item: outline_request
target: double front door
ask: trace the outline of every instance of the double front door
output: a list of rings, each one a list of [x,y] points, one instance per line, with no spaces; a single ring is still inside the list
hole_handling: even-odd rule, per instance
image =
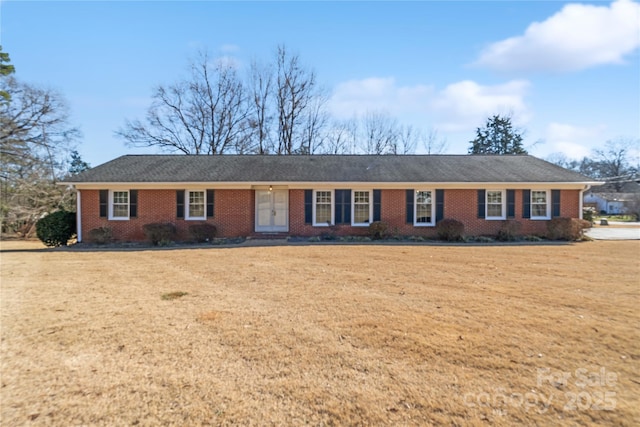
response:
[[[256,215],[255,232],[288,232],[288,205],[288,190],[256,190]]]

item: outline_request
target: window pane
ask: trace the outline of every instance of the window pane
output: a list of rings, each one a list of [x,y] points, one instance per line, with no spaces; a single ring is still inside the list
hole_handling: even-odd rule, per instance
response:
[[[329,204],[317,204],[316,207],[316,223],[320,224],[321,223],[330,223],[331,219],[331,205]]]
[[[354,223],[368,223],[369,221],[369,206],[368,204],[364,205],[362,204],[360,205],[355,205],[354,208]]]
[[[316,202],[319,203],[331,203],[331,192],[327,191],[319,191],[317,192],[316,193]]]
[[[121,205],[123,204],[115,205],[114,203],[113,210],[113,216],[116,217],[128,217],[128,205]]]
[[[502,203],[502,192],[500,191],[488,191],[487,194],[487,203]]]
[[[431,204],[422,204],[420,205],[416,205],[416,223],[431,223],[431,219],[432,213]]]
[[[128,192],[123,192],[119,191],[113,193],[113,203],[116,204],[128,204]]]
[[[501,217],[502,215],[502,205],[500,204],[498,205],[494,204],[491,204],[487,205],[487,216],[490,217]]]
[[[431,202],[431,191],[418,191],[417,194],[416,199],[416,203],[420,204],[422,203],[426,203],[430,204]]]
[[[546,209],[546,205],[545,205],[536,204],[531,206],[531,215],[535,217],[545,217],[547,214]]]
[[[194,191],[189,193],[189,217],[205,217],[205,207],[204,202],[205,196],[204,191]]]
[[[546,191],[532,191],[531,193],[532,203],[546,203]]]
[[[369,192],[368,192],[356,191],[358,192],[354,192],[354,199],[355,203],[368,203],[369,201]]]

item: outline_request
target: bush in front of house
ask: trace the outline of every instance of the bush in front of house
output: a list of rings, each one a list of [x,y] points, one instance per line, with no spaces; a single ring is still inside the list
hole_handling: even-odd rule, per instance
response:
[[[587,207],[583,209],[583,219],[588,221],[591,223],[595,222],[594,221],[595,213],[595,208],[591,207]]]
[[[113,237],[112,234],[112,229],[108,227],[98,227],[90,230],[87,237],[90,242],[98,244],[105,244],[111,242]]]
[[[460,241],[464,240],[464,224],[458,220],[452,219],[443,219],[437,223],[435,228],[439,239],[449,241]]]
[[[388,226],[385,222],[377,221],[370,223],[369,228],[369,233],[372,240],[379,240],[384,238],[386,234]]]
[[[191,224],[188,229],[191,239],[195,241],[200,243],[212,241],[216,237],[217,229],[215,225],[207,223],[200,223],[198,224]]]
[[[520,234],[521,223],[515,220],[504,220],[496,237],[500,241],[513,241],[517,240]]]
[[[66,246],[68,241],[76,233],[76,213],[63,210],[60,210],[49,214],[36,222],[36,235],[45,245],[51,247]]]
[[[143,225],[143,231],[147,240],[155,246],[167,244],[175,240],[176,232],[176,228],[174,224],[170,223],[151,223]]]
[[[583,237],[584,229],[588,228],[592,225],[589,221],[573,218],[559,217],[561,218],[554,218],[547,223],[547,238],[551,240],[559,240],[574,241],[579,240]]]

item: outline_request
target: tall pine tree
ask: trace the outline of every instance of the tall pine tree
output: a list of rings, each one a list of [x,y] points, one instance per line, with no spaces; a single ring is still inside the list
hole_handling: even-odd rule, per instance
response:
[[[521,134],[517,130],[513,128],[510,117],[506,116],[494,115],[493,117],[488,118],[484,128],[477,128],[476,133],[476,138],[470,142],[469,154],[496,154],[500,155],[513,154],[527,154],[522,144],[523,139]]]

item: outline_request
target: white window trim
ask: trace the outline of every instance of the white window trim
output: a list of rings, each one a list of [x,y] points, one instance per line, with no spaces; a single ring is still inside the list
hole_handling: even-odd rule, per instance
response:
[[[374,202],[373,199],[373,190],[353,190],[352,188],[351,195],[351,226],[358,227],[368,227],[373,221],[373,206]],[[363,223],[358,223],[354,222],[355,220],[355,192],[369,192],[369,222]]]
[[[192,190],[185,190],[185,201],[184,205],[185,213],[185,220],[198,220],[202,221],[207,219],[207,190],[200,190],[194,189]],[[204,211],[204,216],[194,217],[190,215],[189,207],[190,193],[199,192],[203,193]]]
[[[121,221],[125,221],[130,219],[130,194],[129,190],[109,190],[108,216],[109,220]],[[127,192],[127,216],[114,216],[114,192]]]
[[[530,190],[530,219],[533,220],[547,220],[551,219],[551,190]],[[546,216],[533,216],[533,191],[544,191],[546,194]]]
[[[506,220],[506,190],[490,189],[492,190],[485,190],[485,220]],[[502,209],[501,207],[502,216],[489,216],[488,213],[489,204],[488,201],[489,192],[501,192],[501,201]]]
[[[414,221],[414,227],[431,227],[435,226],[436,194],[435,190],[431,189],[415,189],[414,192],[413,215]],[[417,214],[417,192],[426,192],[431,192],[431,222],[427,223],[421,223],[417,222],[418,217]]]
[[[324,189],[319,189],[317,190],[313,190],[313,194],[312,219],[312,225],[316,227],[327,227],[335,224],[335,197],[334,190]],[[317,192],[329,192],[331,195],[331,217],[330,224],[326,222],[317,223],[316,216]]]

